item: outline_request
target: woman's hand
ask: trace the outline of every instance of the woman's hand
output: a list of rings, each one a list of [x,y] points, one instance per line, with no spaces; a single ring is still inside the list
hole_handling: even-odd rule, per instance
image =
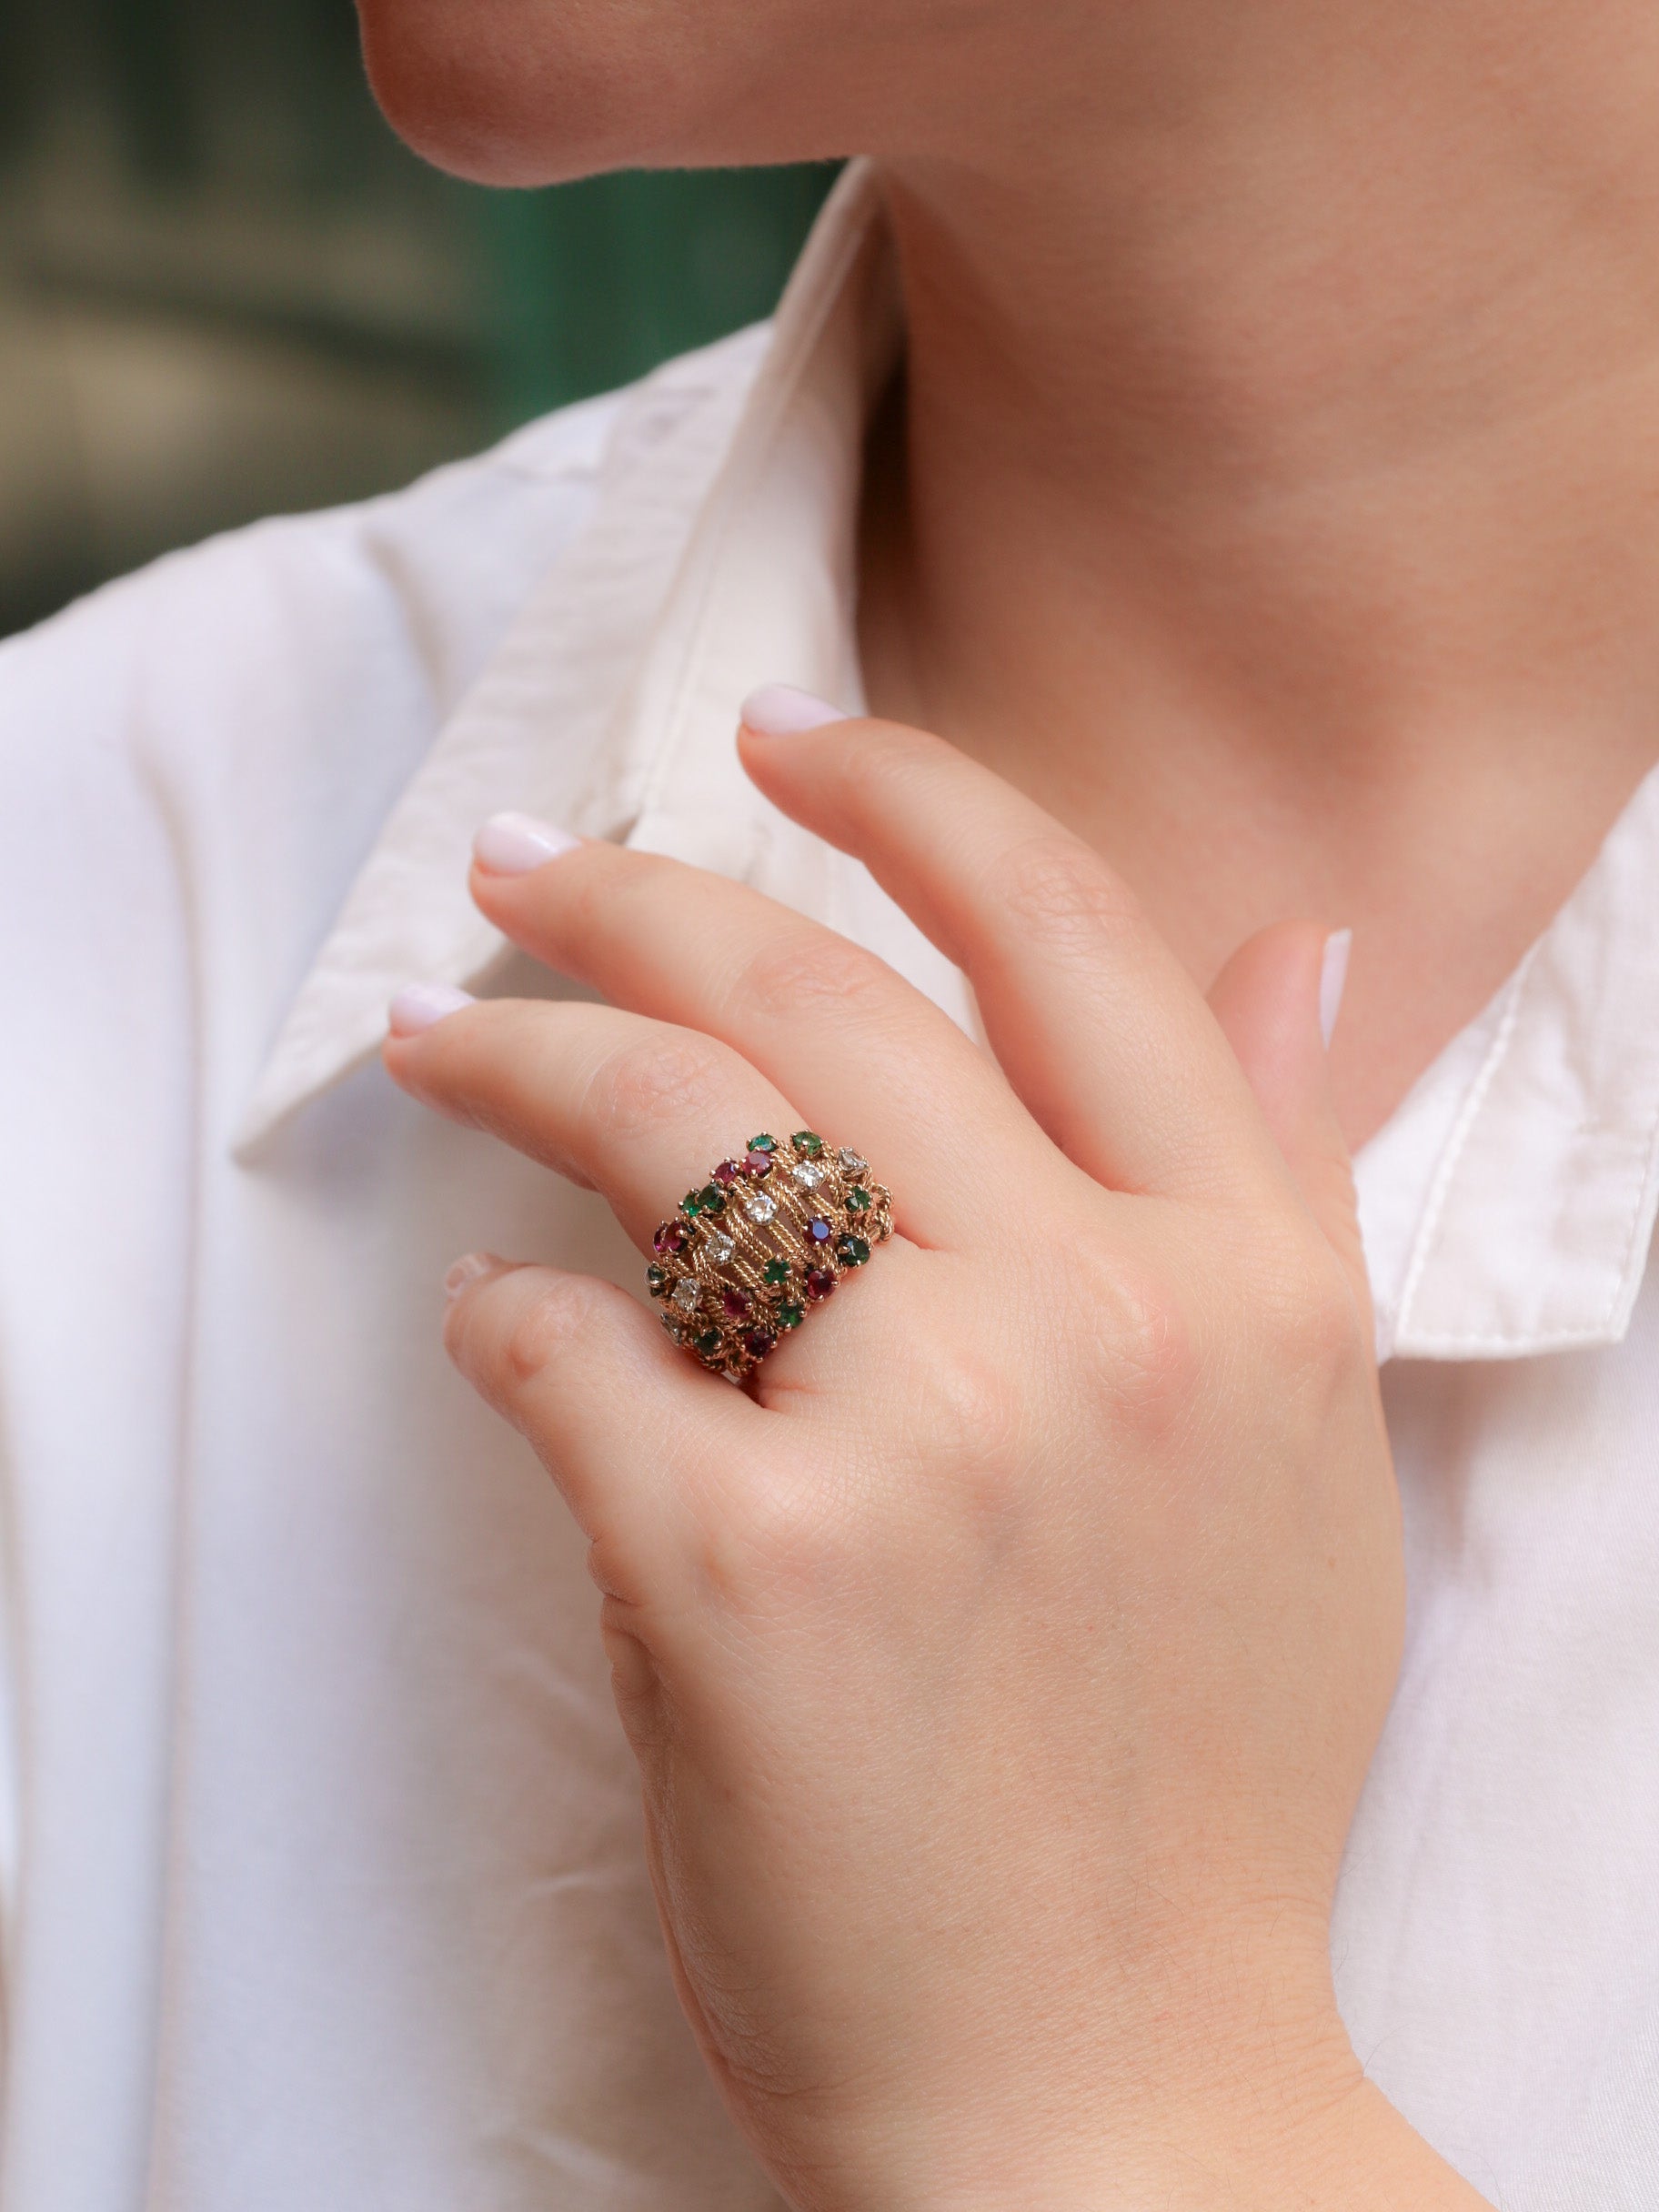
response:
[[[387,1046],[387,1067],[414,1095],[603,1191],[642,1251],[679,1193],[753,1131],[809,1126],[863,1151],[895,1196],[895,1238],[764,1364],[749,1395],[695,1368],[641,1306],[608,1286],[526,1264],[465,1262],[447,1338],[461,1370],[537,1447],[588,1538],[619,1710],[642,1775],[649,1862],[681,2002],[736,2118],[790,2201],[809,2207],[1475,2203],[1363,2084],[1332,1999],[1326,1934],[1340,1853],[1393,1684],[1403,1632],[1402,1550],[1345,1153],[1330,1103],[1318,1006],[1323,930],[1292,924],[1252,940],[1206,1004],[1100,859],[1030,804],[932,737],[870,721],[780,738],[743,733],[749,772],[784,810],[860,858],[974,983],[995,1062],[873,956],[726,880],[598,843],[521,872],[476,871],[478,904],[515,942],[610,1003],[478,1003]]]

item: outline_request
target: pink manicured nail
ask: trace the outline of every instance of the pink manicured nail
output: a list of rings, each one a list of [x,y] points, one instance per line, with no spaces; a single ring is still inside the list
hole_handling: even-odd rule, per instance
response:
[[[452,1301],[472,1282],[489,1273],[498,1263],[489,1253],[474,1252],[462,1256],[448,1270],[443,1282],[447,1298]]]
[[[1322,1032],[1326,1049],[1330,1047],[1344,992],[1352,942],[1352,930],[1344,929],[1332,933],[1327,940],[1323,950],[1320,985],[1319,1007]]]
[[[388,1030],[392,1037],[409,1038],[431,1028],[447,1016],[477,1001],[464,990],[435,983],[417,983],[403,988],[391,1000],[388,1009]]]
[[[744,701],[739,712],[743,725],[761,735],[784,736],[801,733],[849,718],[842,710],[798,688],[775,683],[754,691]]]
[[[488,872],[514,876],[530,872],[577,846],[581,840],[550,824],[522,813],[504,812],[488,819],[475,835],[472,852],[478,866]]]

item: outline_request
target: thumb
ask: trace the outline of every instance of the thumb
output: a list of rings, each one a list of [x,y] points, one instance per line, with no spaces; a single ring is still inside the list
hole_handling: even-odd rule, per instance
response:
[[[1351,931],[1330,932],[1315,922],[1292,921],[1271,926],[1247,940],[1229,960],[1209,993],[1209,1001],[1306,1202],[1344,1266],[1369,1326],[1372,1308],[1360,1234],[1351,1159],[1335,1108],[1327,1047],[1345,981]]]

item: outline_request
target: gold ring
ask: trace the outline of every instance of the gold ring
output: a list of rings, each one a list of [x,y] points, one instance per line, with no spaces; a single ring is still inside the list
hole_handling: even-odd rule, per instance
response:
[[[742,1157],[721,1161],[703,1187],[688,1193],[678,1213],[657,1228],[647,1278],[650,1296],[663,1304],[662,1322],[670,1337],[703,1366],[739,1382],[834,1292],[842,1275],[868,1262],[873,1244],[892,1235],[891,1194],[870,1178],[869,1163],[851,1148],[830,1149],[817,1132],[801,1129],[783,1143],[767,1132],[750,1138]]]

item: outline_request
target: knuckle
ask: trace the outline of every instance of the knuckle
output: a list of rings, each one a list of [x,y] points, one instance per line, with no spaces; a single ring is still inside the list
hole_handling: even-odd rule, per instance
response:
[[[1087,1272],[1087,1293],[1094,1318],[1094,1340],[1102,1352],[1099,1370],[1105,1378],[1113,1425],[1146,1442],[1165,1437],[1185,1421],[1202,1386],[1201,1345],[1191,1318],[1171,1282],[1161,1272],[1116,1254],[1095,1256]]]
[[[1079,841],[1061,832],[1043,832],[1019,841],[997,859],[987,889],[990,900],[1027,933],[1062,946],[1079,943],[1096,945],[1101,937],[1120,934],[1136,917],[1128,890]]]
[[[665,1131],[709,1122],[729,1100],[730,1085],[726,1056],[717,1044],[689,1032],[664,1031],[618,1047],[602,1064],[590,1084],[588,1105],[598,1139],[623,1146]]]
[[[737,994],[761,1018],[799,1017],[803,1012],[843,1012],[858,1018],[875,1008],[886,995],[891,973],[877,957],[826,930],[786,930],[749,957],[737,980]]]
[[[547,1278],[527,1284],[521,1277],[513,1277],[503,1287],[504,1312],[492,1315],[488,1298],[467,1332],[467,1361],[487,1394],[497,1403],[512,1403],[588,1337],[602,1288],[578,1279]]]

